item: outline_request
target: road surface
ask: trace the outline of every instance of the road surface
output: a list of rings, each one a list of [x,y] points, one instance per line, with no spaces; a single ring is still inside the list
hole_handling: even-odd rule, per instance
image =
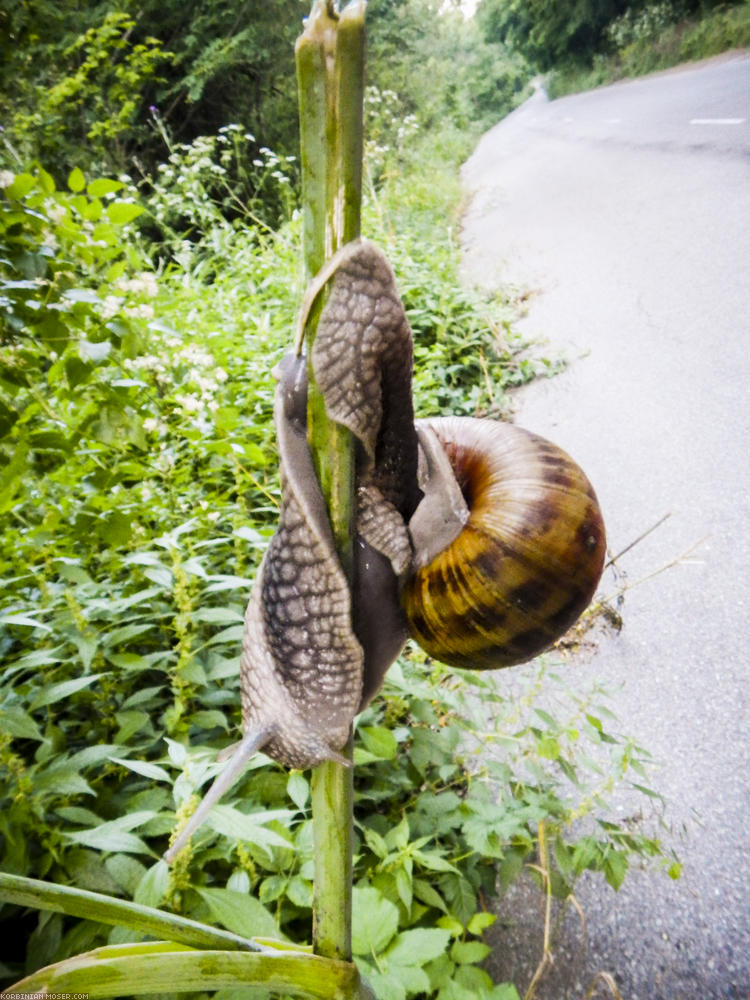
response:
[[[750,717],[748,712],[750,548],[750,53],[735,53],[718,60],[549,102],[542,91],[484,136],[463,171],[471,196],[463,232],[466,276],[486,286],[514,286],[529,299],[521,330],[565,351],[570,365],[563,374],[521,390],[515,420],[559,443],[579,461],[595,485],[604,511],[611,551],[617,553],[669,511],[672,517],[620,560],[630,582],[637,581],[702,539],[693,558],[626,592],[623,628],[620,636],[601,636],[598,653],[575,669],[623,688],[614,703],[624,733],[638,738],[661,764],[649,783],[665,797],[673,842],[685,864],[682,880],[632,872],[618,892],[585,878],[576,891],[588,921],[584,954],[578,921],[568,922],[554,965],[536,1000],[583,999],[597,971],[611,972],[625,1000],[701,1000],[750,998]],[[542,949],[538,910],[519,892],[504,906],[517,925],[498,939],[495,971],[526,985]],[[613,996],[602,979],[592,997]]]

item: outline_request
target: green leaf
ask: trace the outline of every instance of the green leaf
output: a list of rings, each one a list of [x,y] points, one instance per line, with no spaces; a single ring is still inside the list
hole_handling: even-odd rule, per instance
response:
[[[59,766],[53,769],[35,774],[34,782],[35,792],[54,792],[63,796],[82,794],[96,795],[96,793],[78,772],[64,766]]]
[[[165,781],[171,784],[171,777],[162,767],[145,761],[137,760],[127,760],[119,757],[111,756],[110,760],[140,775],[159,781]]]
[[[497,985],[488,995],[486,1000],[520,1000],[516,987],[510,983]]]
[[[480,941],[455,941],[450,952],[452,960],[458,964],[475,964],[484,961],[491,952],[491,950],[489,946]]]
[[[161,858],[145,872],[139,881],[134,893],[134,901],[145,906],[157,907],[168,894],[170,881],[169,867]]]
[[[43,741],[44,737],[35,722],[20,706],[14,705],[0,707],[0,728],[14,738],[29,739]]]
[[[413,897],[412,878],[410,873],[405,867],[399,867],[395,873],[396,883],[399,898],[408,912],[411,912]]]
[[[358,727],[357,734],[374,760],[391,760],[396,757],[398,750],[398,743],[391,730],[381,727]]]
[[[217,624],[231,624],[243,621],[244,617],[243,613],[238,610],[229,608],[202,608],[197,610],[193,614],[193,620],[203,622]]]
[[[393,963],[406,966],[423,965],[442,954],[447,948],[451,938],[450,932],[442,929],[426,929],[418,928],[401,932],[386,953],[389,965]]]
[[[123,182],[108,178],[99,178],[90,182],[87,188],[87,192],[91,197],[100,198],[106,195],[121,190],[124,186]]]
[[[542,758],[552,760],[557,760],[560,755],[560,748],[558,740],[551,736],[546,735],[537,740],[537,751]]]
[[[107,857],[104,863],[107,871],[118,886],[131,896],[135,893],[139,883],[147,871],[144,865],[131,856],[120,854]]]
[[[307,804],[310,791],[308,782],[304,775],[298,772],[292,772],[289,776],[286,788],[287,794],[298,808],[303,811]]]
[[[112,821],[106,822],[93,829],[69,832],[65,835],[72,841],[89,847],[114,853],[152,853],[142,840],[128,831],[143,825],[153,819],[155,812],[149,811],[137,811]]]
[[[615,890],[618,890],[623,881],[629,866],[627,857],[624,853],[611,850],[607,854],[604,861],[604,870],[607,881]]]
[[[264,826],[274,819],[288,822],[295,814],[288,810],[267,811],[250,814],[246,814],[228,805],[215,805],[206,821],[206,825],[215,831],[233,840],[247,841],[264,848],[278,847],[288,849],[292,845],[278,833]]]
[[[367,980],[379,1000],[406,1000],[407,995],[406,986],[400,974],[400,970],[393,972],[381,972],[375,969],[366,969]],[[427,986],[429,987],[429,980]]]
[[[477,913],[472,917],[467,926],[468,932],[475,935],[479,935],[485,930],[497,921],[497,915],[483,911]]]
[[[397,906],[383,897],[379,891],[372,887],[354,887],[353,892],[352,937],[352,949],[354,954],[366,956],[377,955],[384,951],[398,930],[399,915]]]
[[[214,919],[230,930],[244,937],[278,937],[280,932],[274,919],[256,897],[229,889],[215,888],[196,888],[196,890],[208,906]]]
[[[413,892],[417,899],[426,904],[444,913],[447,913],[447,908],[445,902],[441,896],[430,883],[422,879],[413,879]]]
[[[83,173],[77,166],[69,174],[67,182],[69,189],[73,192],[81,192],[85,186],[85,178]]]
[[[292,903],[302,908],[310,908],[312,905],[313,897],[312,884],[298,876],[294,876],[289,882],[287,889],[287,896]]]
[[[53,704],[70,696],[100,680],[106,674],[100,673],[57,683],[39,692],[32,702],[30,708],[34,710],[41,707]]]
[[[47,171],[40,167],[38,173],[38,177],[40,185],[46,194],[51,194],[55,192],[56,186],[53,178]]]
[[[29,615],[21,613],[0,615],[0,625],[5,625],[22,626],[42,629],[47,632],[51,631],[50,627]]]
[[[123,225],[133,220],[143,212],[142,207],[132,202],[114,201],[107,205],[106,211],[111,222],[116,225]]]
[[[31,191],[36,184],[36,178],[26,172],[16,175],[11,185],[6,189],[5,193],[9,198],[18,199],[22,198]]]
[[[423,867],[429,870],[439,872],[449,872],[458,873],[458,869],[437,852],[424,852],[416,849],[412,854],[413,859]]]

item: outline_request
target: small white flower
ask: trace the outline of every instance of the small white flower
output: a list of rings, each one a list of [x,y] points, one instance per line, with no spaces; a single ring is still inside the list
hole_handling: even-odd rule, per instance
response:
[[[66,219],[67,214],[66,210],[63,206],[56,204],[52,204],[48,209],[48,216],[53,222],[59,225]]]
[[[0,188],[6,188],[10,186],[15,179],[15,174],[8,170],[2,170],[0,173]]]
[[[113,318],[120,310],[124,299],[109,294],[104,300],[101,309],[101,315],[102,319],[107,320]]]
[[[193,394],[179,394],[174,397],[176,401],[187,413],[192,413],[198,411],[201,407],[201,401]]]
[[[154,315],[154,310],[152,306],[148,304],[141,304],[124,309],[125,314],[133,318],[142,319],[153,319]]]

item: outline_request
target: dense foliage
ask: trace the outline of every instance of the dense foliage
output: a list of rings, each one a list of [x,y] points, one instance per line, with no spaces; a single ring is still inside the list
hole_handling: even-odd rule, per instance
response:
[[[0,648],[4,666],[0,690],[0,868],[129,897],[241,930],[305,938],[309,933],[311,853],[307,779],[261,760],[170,872],[159,858],[176,823],[215,768],[212,752],[230,742],[238,723],[238,645],[249,580],[275,524],[278,493],[271,422],[272,364],[288,344],[296,299],[298,240],[296,221],[265,237],[216,218],[163,275],[155,275],[133,229],[142,207],[123,183],[71,172],[65,191],[40,168],[1,176],[0,239],[2,246],[2,512]],[[613,782],[641,774],[643,752],[612,732],[600,692],[574,693],[552,678],[559,714],[540,708],[533,690],[509,700],[494,680],[476,679],[487,716],[478,721],[466,684],[413,652],[391,674],[385,695],[362,716],[357,731],[356,954],[385,998],[451,990],[445,996],[501,997],[482,968],[487,900],[535,854],[538,823],[547,824],[556,847],[555,890],[565,895],[580,871],[598,869],[617,887],[632,854],[659,855],[658,843],[598,815],[598,831],[580,835],[570,827]],[[369,204],[367,226],[393,259],[416,335],[420,411],[498,412],[506,387],[538,370],[496,308],[458,286],[456,247],[424,236],[446,210],[445,187],[433,169],[413,167],[407,199],[383,194]],[[48,914],[20,916],[6,906],[10,932],[3,947],[8,977],[25,951],[28,969],[107,940],[121,940],[124,933]],[[200,185],[201,169],[188,153],[175,167],[193,175],[193,203],[214,204]],[[165,199],[159,196],[144,211],[157,216]]]
[[[309,940],[312,865],[307,775],[288,772],[261,757],[170,871],[159,857],[216,768],[215,752],[232,742],[239,728],[238,647],[249,584],[276,523],[279,493],[272,421],[273,365],[287,347],[302,288],[292,119],[293,79],[289,53],[303,3],[276,3],[274,31],[253,15],[254,6],[229,3],[201,7],[189,25],[176,5],[122,4],[118,13],[93,2],[71,8],[29,0],[5,7],[3,83],[19,80],[0,147],[0,682],[0,870],[123,896],[244,932]],[[616,889],[635,859],[670,863],[657,839],[610,816],[606,799],[620,782],[645,793],[647,754],[619,732],[604,691],[567,685],[548,660],[514,675],[461,677],[409,649],[356,726],[355,953],[384,1000],[417,996],[514,1000],[514,985],[493,985],[483,967],[491,897],[538,860],[543,886],[565,899],[582,871],[598,871]],[[506,305],[460,285],[455,230],[460,193],[454,169],[476,129],[512,105],[525,77],[521,61],[485,44],[449,12],[436,21],[437,2],[373,0],[364,229],[391,258],[415,337],[417,412],[503,414],[509,388],[553,367],[514,334]],[[0,980],[12,981],[24,970],[133,933],[7,905],[1,908]]]
[[[724,0],[553,0],[481,0],[476,16],[486,41],[501,44],[520,54],[539,71],[557,70],[569,74],[599,64],[600,76],[586,83],[604,82],[614,76],[633,74],[722,51],[734,45],[746,45],[750,39],[746,31],[733,28],[732,21],[747,21],[746,4],[743,0],[728,3]],[[602,60],[621,58],[623,65],[619,75],[614,67],[608,75],[603,72]],[[676,42],[664,48],[660,39],[678,26]],[[693,40],[682,48],[680,35],[691,34]],[[712,25],[706,38],[705,24]],[[694,18],[700,28],[693,32]]]
[[[97,1],[62,5],[46,0],[10,0],[0,12],[0,119],[10,139],[24,157],[34,156],[65,171],[87,164],[149,178],[165,156],[165,129],[174,144],[191,143],[200,135],[215,133],[217,125],[241,121],[254,137],[254,156],[265,146],[284,158],[298,153],[296,80],[294,70],[294,43],[310,7],[308,0],[276,0],[272,3],[242,3],[237,0],[193,5],[187,17],[184,4],[173,0],[122,0],[117,6]],[[518,99],[529,74],[522,59],[500,45],[487,45],[475,24],[439,0],[368,0],[369,82],[381,93],[389,92],[397,116],[416,115],[422,127],[484,127],[503,117]]]

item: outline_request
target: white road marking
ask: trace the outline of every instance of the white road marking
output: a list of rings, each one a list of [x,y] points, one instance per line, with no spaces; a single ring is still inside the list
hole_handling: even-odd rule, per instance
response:
[[[744,123],[747,120],[744,118],[695,118],[690,120],[690,125],[736,125]]]

